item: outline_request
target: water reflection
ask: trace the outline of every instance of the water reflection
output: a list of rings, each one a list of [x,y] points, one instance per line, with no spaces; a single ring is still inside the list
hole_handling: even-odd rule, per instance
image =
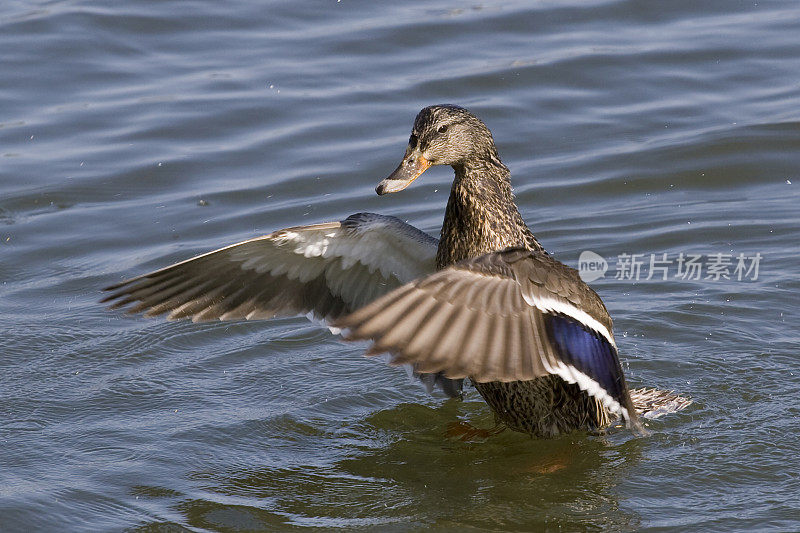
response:
[[[207,471],[194,471],[190,479],[203,487],[204,497],[184,499],[173,506],[188,526],[218,529],[269,529],[290,527],[406,528],[432,527],[445,530],[468,525],[489,529],[635,530],[640,518],[633,512],[621,509],[615,489],[631,465],[639,463],[645,441],[620,433],[605,436],[575,435],[553,440],[536,440],[508,431],[474,443],[446,437],[447,429],[456,416],[483,427],[491,427],[491,414],[477,401],[449,401],[437,407],[407,403],[375,412],[359,423],[311,435],[301,423],[295,434],[287,423],[282,443],[292,442],[306,450],[314,438],[321,453],[313,463],[299,464],[287,449],[280,453],[284,464],[227,469],[222,465]],[[263,435],[264,455],[276,453],[268,442],[273,436]]]

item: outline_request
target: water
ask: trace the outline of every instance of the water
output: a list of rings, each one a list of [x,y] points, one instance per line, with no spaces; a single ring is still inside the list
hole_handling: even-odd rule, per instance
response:
[[[798,307],[797,244],[800,240],[800,47],[797,2],[505,2],[501,5],[440,1],[385,4],[348,0],[307,5],[283,2],[6,1],[0,11],[0,282],[0,531],[359,529],[363,530],[800,530]],[[343,218],[360,210],[396,215],[435,235],[440,227],[452,171],[436,167],[400,194],[379,198],[372,190],[400,161],[415,113],[425,105],[443,102],[466,105],[486,121],[512,174],[521,211],[545,246],[574,268],[582,251],[591,250],[609,261],[606,276],[592,283],[611,311],[630,384],[679,390],[696,402],[682,413],[649,422],[650,437],[636,438],[621,430],[604,437],[577,434],[546,442],[507,432],[487,440],[466,442],[444,435],[454,420],[491,428],[493,416],[472,388],[462,403],[428,396],[400,371],[390,369],[303,319],[197,325],[121,316],[98,305],[100,287],[198,253],[286,226]],[[686,280],[675,277],[679,253],[762,256],[757,279]],[[614,279],[621,253],[672,259],[668,279]]]

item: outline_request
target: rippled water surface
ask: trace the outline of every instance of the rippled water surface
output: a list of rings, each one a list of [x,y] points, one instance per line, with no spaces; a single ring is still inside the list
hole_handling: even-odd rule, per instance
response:
[[[445,2],[277,2],[13,0],[0,7],[0,462],[0,531],[82,531],[235,531],[344,528],[380,531],[435,530],[800,530],[798,312],[800,220],[800,5],[796,2]],[[422,106],[443,102],[466,105],[486,121],[512,174],[520,210],[545,246],[574,268],[582,251],[590,250],[608,260],[606,276],[591,283],[610,308],[630,384],[679,390],[695,402],[681,413],[649,422],[650,436],[636,439],[624,431],[539,441],[508,431],[484,440],[463,441],[446,435],[453,421],[492,428],[492,415],[473,388],[462,402],[428,395],[406,377],[302,318],[259,322],[196,324],[123,316],[98,305],[101,287],[219,246],[288,226],[342,218],[359,210],[393,214],[438,235],[452,173],[449,168],[434,168],[401,194],[378,198],[373,187],[398,164],[415,114]],[[676,277],[680,254],[700,254],[704,269],[717,253],[732,259],[728,279]],[[638,279],[624,279],[624,254],[639,254],[645,264]],[[739,255],[761,258],[758,274],[733,271]],[[668,272],[648,279],[649,260],[667,254]]]

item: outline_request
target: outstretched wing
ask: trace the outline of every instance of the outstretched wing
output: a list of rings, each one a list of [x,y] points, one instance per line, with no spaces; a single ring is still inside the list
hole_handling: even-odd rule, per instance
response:
[[[377,297],[411,280],[434,271],[437,240],[394,217],[360,212],[342,221],[289,228],[223,248],[120,283],[107,288],[112,293],[102,302],[113,302],[112,308],[128,307],[130,313],[144,312],[147,317],[168,313],[168,319],[186,318],[196,321],[210,320],[257,319],[306,314],[328,321],[360,308]]]
[[[623,416],[632,426],[638,424],[619,360],[610,318],[599,296],[580,279],[577,272],[543,253],[520,249],[509,249],[462,262],[398,288],[353,313],[333,322],[335,327],[346,329],[345,338],[374,340],[370,354],[390,352],[393,364],[411,364],[420,373],[440,373],[451,380],[469,377],[477,382],[529,380],[549,374],[557,375],[599,399],[610,412]]]

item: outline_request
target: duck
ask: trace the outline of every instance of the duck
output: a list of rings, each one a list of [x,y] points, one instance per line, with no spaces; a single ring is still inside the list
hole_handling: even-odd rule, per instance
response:
[[[340,221],[292,227],[227,246],[109,286],[102,302],[150,317],[166,314],[169,320],[257,320],[299,315],[322,321],[347,340],[371,342],[367,355],[388,354],[391,365],[405,365],[430,393],[436,388],[451,397],[461,397],[467,379],[492,410],[498,426],[545,439],[576,431],[601,432],[619,422],[636,434],[646,434],[641,418],[654,418],[686,408],[692,401],[673,392],[651,388],[628,389],[609,313],[598,294],[581,279],[577,271],[553,258],[543,247],[526,224],[516,205],[508,168],[501,162],[491,131],[477,115],[455,104],[426,106],[416,116],[402,162],[375,190],[380,196],[401,192],[433,165],[452,166],[454,175],[439,240],[395,217],[371,213],[356,213]]]

